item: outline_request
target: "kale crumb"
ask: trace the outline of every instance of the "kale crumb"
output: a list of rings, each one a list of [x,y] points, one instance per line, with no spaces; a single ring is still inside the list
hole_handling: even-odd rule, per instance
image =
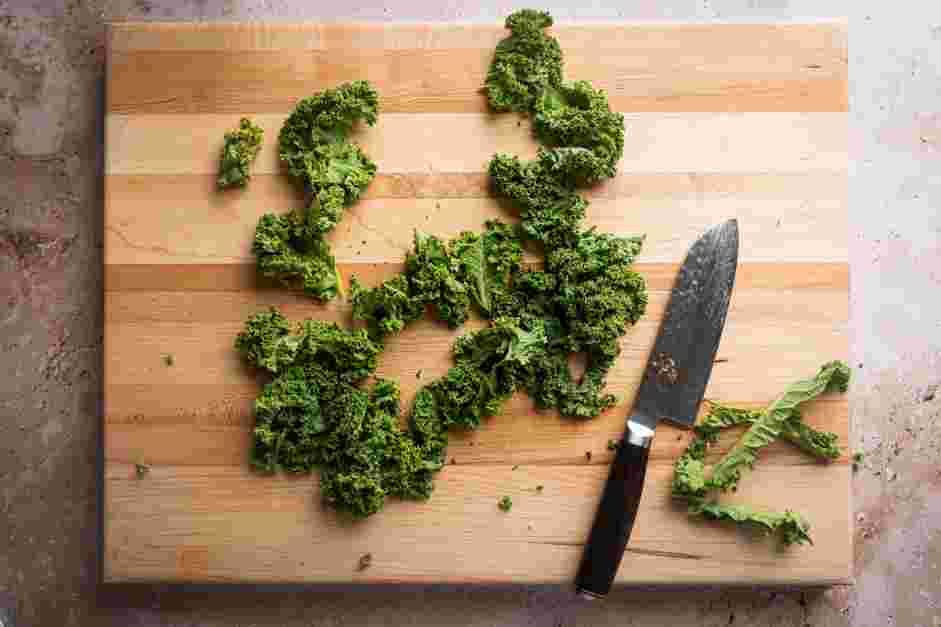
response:
[[[370,567],[372,563],[372,553],[366,553],[360,557],[357,567],[357,571],[362,571]]]
[[[508,512],[512,509],[513,503],[512,499],[508,496],[503,496],[498,503],[498,508],[504,512]]]
[[[150,467],[143,463],[135,463],[135,471],[137,479],[142,479],[149,473]]]
[[[420,369],[416,372],[416,379],[422,379],[423,371],[424,370]]]
[[[864,460],[865,456],[864,452],[855,452],[852,457],[852,469],[854,473],[858,471]]]
[[[620,444],[617,440],[613,439],[609,439],[607,443],[607,449],[610,451],[614,451],[618,449],[620,445]]]
[[[163,360],[165,365],[169,367],[169,366],[173,366],[175,362],[174,356],[173,355],[168,353],[163,356]]]

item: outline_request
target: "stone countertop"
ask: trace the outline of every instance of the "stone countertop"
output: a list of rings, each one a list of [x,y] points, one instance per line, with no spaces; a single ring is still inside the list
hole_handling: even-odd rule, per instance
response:
[[[556,589],[439,586],[399,589],[325,586],[301,589],[249,590],[206,587],[97,586],[98,507],[95,464],[99,442],[102,306],[102,135],[104,22],[111,20],[500,20],[512,6],[490,1],[471,9],[454,2],[328,3],[318,8],[304,0],[88,0],[0,0],[0,387],[0,621],[9,607],[16,611],[16,625],[279,625],[634,625],[941,626],[941,424],[941,219],[941,4],[791,0],[674,0],[634,3],[622,10],[593,3],[576,11],[555,1],[538,3],[561,20],[781,20],[850,16],[851,178],[851,328],[854,371],[852,449],[867,454],[855,478],[856,586],[804,591],[720,590],[624,590],[600,605],[570,606]]]

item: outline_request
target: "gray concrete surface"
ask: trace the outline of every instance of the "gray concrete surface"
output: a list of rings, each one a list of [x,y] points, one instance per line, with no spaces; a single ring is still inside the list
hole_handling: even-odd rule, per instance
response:
[[[853,387],[853,447],[868,454],[854,482],[856,517],[856,586],[812,591],[622,591],[602,605],[565,606],[557,589],[430,587],[406,589],[326,588],[270,591],[96,586],[97,501],[95,464],[99,433],[102,307],[100,284],[102,256],[101,122],[104,20],[113,19],[253,19],[498,20],[511,5],[489,1],[473,9],[452,0],[412,0],[402,3],[315,3],[303,0],[179,0],[0,1],[0,608],[16,608],[18,625],[60,626],[253,625],[572,625],[941,626],[941,425],[941,372],[941,61],[941,4],[934,2],[817,2],[810,0],[643,0],[621,8],[594,2],[576,10],[557,1],[543,2],[559,19],[609,19],[757,20],[849,16],[854,165],[851,178],[853,362],[858,376]]]

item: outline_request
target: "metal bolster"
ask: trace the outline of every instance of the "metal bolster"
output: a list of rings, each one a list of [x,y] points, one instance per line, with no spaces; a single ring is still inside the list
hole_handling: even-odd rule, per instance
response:
[[[626,439],[628,443],[643,448],[650,448],[654,434],[654,430],[630,418],[627,423],[627,430]]]

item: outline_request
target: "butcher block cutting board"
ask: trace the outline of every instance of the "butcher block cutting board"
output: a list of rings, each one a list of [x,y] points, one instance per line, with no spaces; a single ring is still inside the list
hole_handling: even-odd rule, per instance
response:
[[[106,120],[105,284],[104,571],[106,581],[277,582],[566,582],[573,578],[612,457],[605,443],[619,436],[678,267],[690,243],[709,226],[736,216],[742,233],[737,284],[707,397],[758,407],[828,360],[848,356],[847,33],[843,21],[793,24],[561,24],[553,29],[564,50],[567,78],[586,79],[607,90],[613,107],[625,113],[626,147],[617,178],[590,192],[589,222],[606,231],[647,236],[637,267],[650,285],[648,314],[627,334],[608,386],[623,400],[598,419],[578,422],[535,410],[523,394],[476,432],[452,434],[446,465],[428,502],[390,500],[382,513],[350,525],[320,503],[317,475],[295,478],[258,476],[246,464],[259,381],[233,351],[233,340],[250,314],[275,304],[289,317],[348,321],[349,307],[339,300],[326,306],[256,281],[249,243],[259,215],[292,209],[301,197],[279,169],[275,142],[282,122],[299,98],[348,80],[369,79],[382,97],[379,122],[355,138],[378,164],[379,176],[331,236],[341,273],[371,285],[398,272],[415,228],[447,238],[492,218],[515,219],[488,194],[484,167],[495,151],[534,156],[536,148],[526,119],[488,113],[480,89],[494,46],[506,33],[500,25],[270,25],[114,24],[110,28]],[[657,434],[636,526],[619,573],[619,583],[735,584],[847,582],[852,572],[849,457],[822,466],[783,444],[771,446],[729,501],[802,512],[811,520],[814,545],[786,549],[725,525],[692,522],[668,497],[673,462],[686,445],[688,433],[665,425]],[[398,379],[408,402],[418,386],[446,372],[454,333],[426,319],[388,341],[378,374]],[[248,189],[217,194],[213,180],[223,136],[244,114],[265,128],[265,141]],[[848,440],[848,405],[845,397],[829,396],[808,407],[807,420]],[[513,497],[512,512],[497,509],[502,496]],[[365,553],[373,555],[370,568],[356,568]],[[134,469],[138,462],[150,468],[140,479]],[[731,433],[716,454],[733,444]]]

